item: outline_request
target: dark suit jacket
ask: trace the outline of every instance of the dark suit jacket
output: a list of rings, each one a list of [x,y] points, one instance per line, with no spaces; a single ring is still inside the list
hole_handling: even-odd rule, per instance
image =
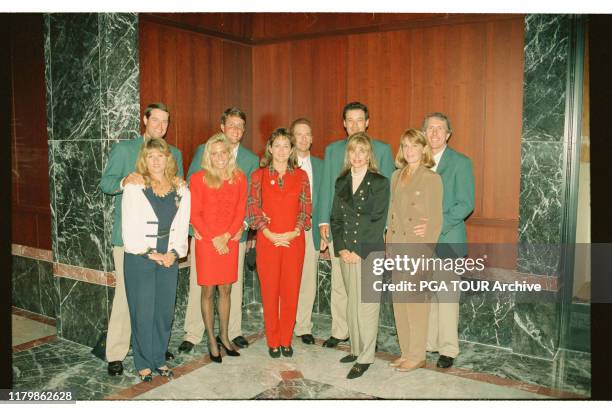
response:
[[[364,260],[367,256],[367,249],[362,249],[363,244],[384,244],[383,236],[385,228],[389,202],[389,179],[380,174],[368,171],[354,195],[352,191],[352,177],[350,172],[346,175],[337,178],[335,185],[334,196],[330,221],[330,226],[334,240],[334,247],[335,255],[339,257],[339,251],[345,249],[356,253]]]

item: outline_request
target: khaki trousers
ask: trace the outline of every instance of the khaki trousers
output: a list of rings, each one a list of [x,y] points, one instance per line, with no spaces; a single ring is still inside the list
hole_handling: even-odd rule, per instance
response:
[[[429,322],[426,351],[437,351],[442,355],[454,358],[459,354],[458,331],[459,305],[460,291],[453,292],[451,281],[460,279],[457,275],[452,272],[439,271],[437,269],[433,274],[433,281],[445,281],[448,287],[448,291],[431,292],[432,297],[430,307]]]
[[[190,248],[190,265],[189,288],[188,301],[184,325],[185,335],[184,340],[197,345],[201,342],[205,328],[201,311],[201,288],[197,282],[197,274],[195,256],[195,239],[192,237]],[[228,336],[230,340],[238,336],[242,335],[241,327],[242,319],[242,302],[244,258],[246,250],[246,241],[239,243],[238,270],[237,281],[232,284],[230,315],[229,319]]]
[[[301,279],[296,316],[296,323],[294,329],[295,335],[299,336],[312,333],[312,312],[317,290],[318,258],[318,250],[315,250],[312,238],[312,230],[304,231],[305,237],[305,249],[304,260]]]
[[[329,243],[329,250],[331,262],[331,299],[330,303],[332,320],[331,331],[331,336],[332,336],[338,339],[346,339],[349,335],[347,319],[347,292],[340,265],[340,258],[334,256],[334,252],[333,241]]]
[[[426,359],[426,345],[427,341],[430,307],[430,303],[424,302],[415,303],[403,302],[394,302],[393,305],[396,327],[401,353],[401,357],[415,363],[419,362]]]
[[[347,305],[347,322],[351,348],[351,354],[357,356],[357,363],[364,364],[368,364],[374,361],[379,319],[380,303],[363,303],[361,300],[361,263],[353,264],[346,264],[340,260],[341,271],[347,293],[348,304]]]
[[[109,319],[106,344],[106,353],[107,361],[123,361],[129,351],[131,335],[131,327],[129,311],[126,294],[124,274],[124,246],[113,246],[113,257],[115,268],[115,290],[110,318]]]

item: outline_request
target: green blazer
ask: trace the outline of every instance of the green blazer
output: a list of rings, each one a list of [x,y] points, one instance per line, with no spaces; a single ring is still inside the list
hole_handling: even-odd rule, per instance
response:
[[[319,187],[320,187],[323,176],[324,161],[311,155],[310,158],[313,172],[312,203],[312,233],[314,248],[318,252],[320,245],[320,235],[318,227],[319,211],[319,206],[318,202],[320,198]]]
[[[144,141],[144,137],[141,136],[134,139],[120,142],[114,145],[111,150],[108,162],[103,172],[99,186],[102,191],[106,194],[115,196],[114,203],[114,219],[112,233],[112,246],[123,246],[121,220],[122,190],[120,186],[120,181],[135,170],[136,163],[140,149]],[[182,153],[175,147],[170,145],[171,152],[177,163],[177,175],[183,178],[183,172]]]
[[[325,223],[329,224],[336,180],[342,169],[343,168],[347,139],[343,139],[329,144],[325,150],[323,177],[322,180],[319,193],[319,219],[317,225]],[[375,139],[371,139],[375,156],[380,173],[389,179],[395,169],[395,167],[390,145]]]
[[[251,175],[259,166],[259,158],[251,151],[239,144],[236,161],[238,166],[245,175],[247,179],[247,187],[249,186]],[[204,152],[205,144],[201,144],[197,148],[187,173],[187,182],[189,183],[192,175],[202,169],[201,165],[202,157]],[[248,229],[245,229],[241,238],[240,242],[246,241],[248,234]],[[193,228],[190,224],[189,235],[193,237]]]
[[[332,206],[330,227],[334,240],[334,254],[339,257],[339,251],[345,249],[357,253],[362,259],[366,259],[367,255],[360,245],[365,244],[383,244],[390,194],[389,179],[381,174],[368,171],[354,194],[352,192],[352,177],[350,172],[346,175],[338,178],[335,185],[335,193]]]
[[[442,178],[443,190],[443,223],[436,251],[439,257],[462,257],[467,255],[467,239],[465,223],[465,219],[473,212],[475,200],[475,186],[472,163],[468,157],[454,150],[447,146],[438,164],[436,171]]]

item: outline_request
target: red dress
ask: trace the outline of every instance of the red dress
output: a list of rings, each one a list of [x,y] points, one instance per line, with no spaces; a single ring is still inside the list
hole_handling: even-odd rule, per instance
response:
[[[208,286],[234,283],[237,279],[238,259],[238,242],[230,239],[227,244],[230,252],[219,256],[212,243],[212,238],[228,232],[233,236],[242,227],[245,217],[247,188],[246,179],[243,173],[239,171],[233,182],[224,181],[221,187],[217,189],[207,186],[204,180],[205,171],[201,170],[193,174],[190,179],[191,203],[191,224],[198,232],[202,236],[202,240],[196,240],[195,251],[197,278],[198,284]]]
[[[303,230],[311,228],[311,204],[309,180],[306,172],[300,169],[288,170],[281,181],[276,171],[270,167],[258,169],[252,174],[248,210],[250,227],[257,230],[256,245],[256,261],[262,299],[266,339],[269,347],[290,346],[295,322],[305,247]],[[266,226],[274,233],[293,231],[296,227],[300,229],[300,235],[291,241],[289,247],[276,246],[263,235],[262,231]]]

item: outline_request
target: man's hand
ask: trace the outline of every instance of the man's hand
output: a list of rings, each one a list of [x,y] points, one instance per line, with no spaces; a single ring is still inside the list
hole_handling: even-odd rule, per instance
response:
[[[194,238],[197,240],[201,240],[202,238],[202,237],[199,233],[195,228],[195,227],[193,228],[194,234]]]
[[[321,239],[320,244],[320,251],[323,251],[328,247],[329,243],[329,224],[324,224],[319,226],[319,231]]]
[[[137,184],[144,185],[145,183],[144,177],[140,174],[136,172],[131,172],[123,181],[123,187],[124,187],[128,184]]]
[[[428,218],[421,218],[422,221],[424,221],[423,223],[415,226],[413,231],[416,236],[424,237],[426,232]]]
[[[151,260],[155,261],[157,264],[161,265],[163,264],[164,256],[163,254],[157,252],[153,252],[148,254],[148,258]]]
[[[162,255],[162,260],[163,266],[167,267],[167,268],[171,266],[175,263],[176,259],[176,255],[172,252],[166,252],[168,253]]]

